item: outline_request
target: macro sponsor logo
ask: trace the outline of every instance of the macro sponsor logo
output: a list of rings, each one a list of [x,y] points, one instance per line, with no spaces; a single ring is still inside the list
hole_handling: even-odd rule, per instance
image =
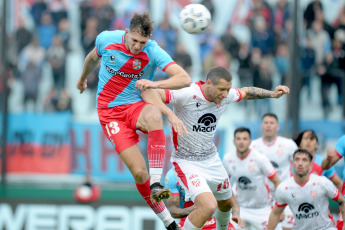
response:
[[[216,122],[217,119],[216,119],[215,115],[211,113],[209,113],[202,115],[198,120],[199,125],[193,125],[193,131],[198,132],[210,132],[215,131],[216,127],[216,125],[211,125]]]
[[[243,190],[255,190],[258,188],[254,185],[252,185],[252,183],[250,179],[244,176],[238,179],[238,187]]]
[[[106,70],[110,73],[114,75],[119,75],[125,78],[139,79],[143,76],[144,72],[142,71],[138,74],[128,74],[122,71],[118,71],[114,70],[111,68],[107,66],[106,65]]]
[[[303,203],[299,206],[298,211],[298,212],[300,212],[295,215],[297,219],[307,219],[319,216],[319,212],[313,210],[315,209],[313,205],[308,203]]]

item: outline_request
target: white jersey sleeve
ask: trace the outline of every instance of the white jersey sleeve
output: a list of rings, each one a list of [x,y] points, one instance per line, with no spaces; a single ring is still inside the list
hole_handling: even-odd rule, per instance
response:
[[[324,189],[326,194],[327,194],[329,198],[333,200],[337,200],[339,198],[340,194],[340,192],[330,180],[323,176],[321,176],[320,180],[322,181],[321,185],[323,189]]]
[[[279,207],[283,207],[287,206],[288,201],[286,199],[285,191],[284,187],[285,183],[280,183],[282,184],[279,184],[275,193],[276,206]]]
[[[269,160],[268,157],[262,154],[258,154],[258,158],[260,158],[260,160],[258,160],[259,166],[261,168],[262,174],[271,179],[276,175],[276,172],[272,164]]]
[[[231,88],[229,93],[227,97],[228,98],[223,99],[222,103],[227,104],[235,102],[237,102],[241,101],[242,97],[242,95],[239,89],[235,88]]]
[[[191,95],[190,91],[188,87],[187,88],[183,88],[179,90],[169,90],[165,89],[166,99],[166,103],[175,106],[182,106],[186,104],[189,100],[192,94]]]

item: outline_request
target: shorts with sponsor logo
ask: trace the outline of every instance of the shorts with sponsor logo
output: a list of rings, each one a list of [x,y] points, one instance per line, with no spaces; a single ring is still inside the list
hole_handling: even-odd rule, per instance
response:
[[[113,145],[118,154],[124,150],[134,145],[139,142],[139,137],[135,130],[137,130],[136,126],[137,120],[143,108],[148,104],[142,101],[140,101],[133,104],[123,105],[118,106],[109,108],[99,108],[97,109],[100,122],[103,130],[105,134],[110,141]]]
[[[171,161],[173,164],[175,174],[180,184],[184,187],[186,194],[186,200],[190,199],[194,202],[197,195],[206,192],[210,192],[214,194],[216,200],[225,200],[229,199],[232,195],[232,191],[228,176],[226,171],[217,153],[209,159],[202,161],[190,161],[178,158],[171,157]]]
[[[271,211],[272,209],[271,204],[267,206],[262,208],[258,208],[254,209],[255,208],[250,208],[240,207],[240,216],[245,226],[245,229],[266,229]],[[235,229],[241,229],[236,223],[232,221],[233,226],[234,224]]]

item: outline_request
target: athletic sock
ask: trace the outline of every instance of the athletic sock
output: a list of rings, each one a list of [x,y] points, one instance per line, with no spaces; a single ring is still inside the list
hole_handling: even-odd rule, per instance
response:
[[[165,150],[165,136],[164,131],[165,130],[161,129],[160,130],[156,130],[148,132],[148,142],[147,149],[149,165],[149,172],[151,180],[150,179],[151,183],[152,184],[156,182],[160,182],[161,177],[163,169]]]
[[[227,230],[230,219],[230,211],[226,212],[223,212],[221,211],[217,208],[215,212],[216,224],[217,228],[215,229],[220,230]]]
[[[147,180],[144,184],[140,184],[136,183],[136,186],[139,192],[146,202],[154,212],[163,222],[165,226],[166,227],[170,225],[174,220],[171,216],[169,211],[167,209],[163,201],[159,202],[152,203],[150,195],[151,195],[150,184],[150,180]]]
[[[188,215],[187,217],[184,224],[183,229],[186,230],[201,230],[201,228],[198,228],[193,225],[190,221]]]

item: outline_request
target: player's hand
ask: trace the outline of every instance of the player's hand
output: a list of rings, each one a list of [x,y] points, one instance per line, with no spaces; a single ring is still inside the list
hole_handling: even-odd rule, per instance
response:
[[[173,113],[172,113],[167,116],[167,117],[172,126],[174,130],[179,136],[183,137],[183,133],[189,134],[188,133],[188,132],[183,122]]]
[[[135,86],[138,90],[143,91],[146,89],[151,88],[157,88],[157,83],[146,79],[141,79],[136,82]]]
[[[333,158],[334,160],[337,156],[337,153],[335,148],[330,148],[328,149],[327,150],[327,159],[329,162],[329,167],[333,166],[332,165]]]
[[[80,82],[80,80],[79,78],[76,86],[77,88],[80,92],[80,94],[84,92],[83,91],[87,88],[87,80],[84,81],[86,82]]]
[[[275,90],[272,95],[272,98],[279,98],[283,95],[285,94],[289,94],[290,93],[290,89],[286,86],[282,85],[280,85],[276,87]]]
[[[244,228],[245,227],[243,222],[241,218],[237,216],[232,216],[231,220],[232,219],[234,222],[238,223],[236,224],[238,225],[242,228]]]

